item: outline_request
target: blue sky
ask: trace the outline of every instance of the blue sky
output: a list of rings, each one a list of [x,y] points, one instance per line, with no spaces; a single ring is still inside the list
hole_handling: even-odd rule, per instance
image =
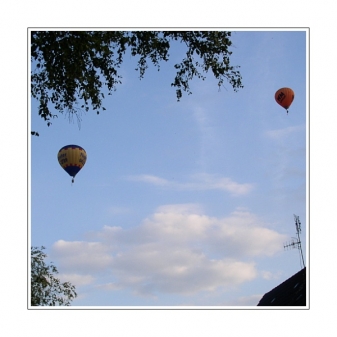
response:
[[[296,235],[293,214],[299,215],[302,225],[302,247],[307,258],[306,155],[307,149],[306,138],[307,124],[306,31],[233,31],[231,64],[240,66],[244,87],[236,94],[226,82],[219,92],[215,79],[209,74],[205,81],[193,80],[191,84],[192,95],[183,94],[181,101],[177,102],[174,89],[170,85],[174,77],[173,65],[184,56],[180,44],[174,45],[169,62],[162,64],[160,72],[150,67],[141,81],[135,69],[136,61],[127,55],[121,69],[123,83],[105,101],[106,111],[98,115],[91,111],[83,115],[80,125],[61,116],[49,127],[36,114],[36,102],[32,100],[31,127],[41,135],[30,140],[31,164],[31,245],[46,246],[46,252],[58,268],[61,278],[76,285],[78,296],[72,306],[194,306],[224,307],[255,306],[264,294],[301,269],[298,250],[285,251],[283,245]],[[77,144],[85,149],[88,156],[86,164],[71,186],[71,179],[57,162],[57,151],[66,144]],[[274,94],[280,87],[291,87],[296,94],[288,114],[274,101]]]

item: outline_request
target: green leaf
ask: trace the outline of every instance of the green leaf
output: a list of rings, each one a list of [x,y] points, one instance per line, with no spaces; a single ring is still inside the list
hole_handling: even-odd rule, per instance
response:
[[[137,66],[136,70],[139,74],[140,79],[144,77],[147,70],[151,64],[159,71],[161,62],[169,60],[169,51],[174,43],[181,42],[186,49],[185,57],[181,61],[174,65],[172,86],[176,88],[176,95],[178,102],[182,97],[183,91],[191,95],[190,82],[194,77],[204,80],[205,74],[210,70],[220,86],[226,81],[232,86],[235,91],[243,87],[240,73],[237,68],[230,65],[230,57],[233,53],[228,49],[232,44],[230,40],[231,32],[221,31],[216,32],[212,31],[31,31],[31,61],[36,63],[36,67],[32,67],[31,78],[31,96],[39,101],[38,114],[50,125],[49,120],[59,114],[67,113],[76,115],[80,112],[75,106],[85,107],[85,111],[89,111],[88,104],[94,110],[101,108],[104,97],[103,82],[108,91],[108,96],[122,83],[119,71],[127,52],[136,58]]]
[[[51,306],[62,305],[69,306],[72,300],[78,296],[75,290],[75,286],[68,282],[61,283],[59,279],[53,275],[59,273],[56,267],[51,262],[48,266],[44,260],[47,256],[43,251],[44,247],[39,248],[37,247],[31,247],[31,306]]]

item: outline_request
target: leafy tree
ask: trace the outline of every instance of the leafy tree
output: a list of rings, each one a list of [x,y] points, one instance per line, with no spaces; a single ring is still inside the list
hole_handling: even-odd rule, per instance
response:
[[[68,282],[61,283],[54,275],[58,273],[57,268],[52,263],[47,265],[44,260],[47,256],[43,251],[44,247],[42,246],[40,250],[38,247],[31,247],[31,305],[34,306],[69,306],[72,300],[78,296],[75,290],[75,286]]]
[[[210,70],[218,81],[218,87],[222,86],[225,81],[229,82],[235,91],[243,87],[240,73],[237,66],[230,66],[230,60],[231,32],[223,31],[31,31],[31,57],[33,65],[31,75],[31,94],[39,101],[38,114],[50,125],[50,120],[57,116],[50,111],[52,107],[59,113],[65,112],[77,116],[82,111],[88,111],[90,106],[99,114],[100,110],[106,110],[101,101],[105,98],[102,89],[103,85],[107,88],[110,96],[122,79],[118,71],[123,62],[123,58],[127,52],[138,59],[136,69],[139,73],[140,79],[144,77],[145,72],[151,62],[160,71],[160,62],[169,60],[169,51],[173,42],[177,41],[184,44],[187,49],[185,56],[180,63],[174,65],[176,74],[171,85],[176,88],[176,94],[178,101],[182,98],[182,91],[192,94],[188,83],[195,77],[205,80],[205,74]]]

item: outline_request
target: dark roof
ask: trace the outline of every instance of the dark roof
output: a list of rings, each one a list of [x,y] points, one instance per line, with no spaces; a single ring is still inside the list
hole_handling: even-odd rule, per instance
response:
[[[279,285],[264,295],[260,301],[256,306],[306,306],[306,268],[303,269]]]

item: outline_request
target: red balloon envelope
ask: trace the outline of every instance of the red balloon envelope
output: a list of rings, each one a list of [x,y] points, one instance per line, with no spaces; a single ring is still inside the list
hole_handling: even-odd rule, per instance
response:
[[[293,90],[285,87],[286,88],[282,88],[276,91],[275,96],[275,98],[276,102],[288,111],[288,109],[292,103],[295,95]]]

